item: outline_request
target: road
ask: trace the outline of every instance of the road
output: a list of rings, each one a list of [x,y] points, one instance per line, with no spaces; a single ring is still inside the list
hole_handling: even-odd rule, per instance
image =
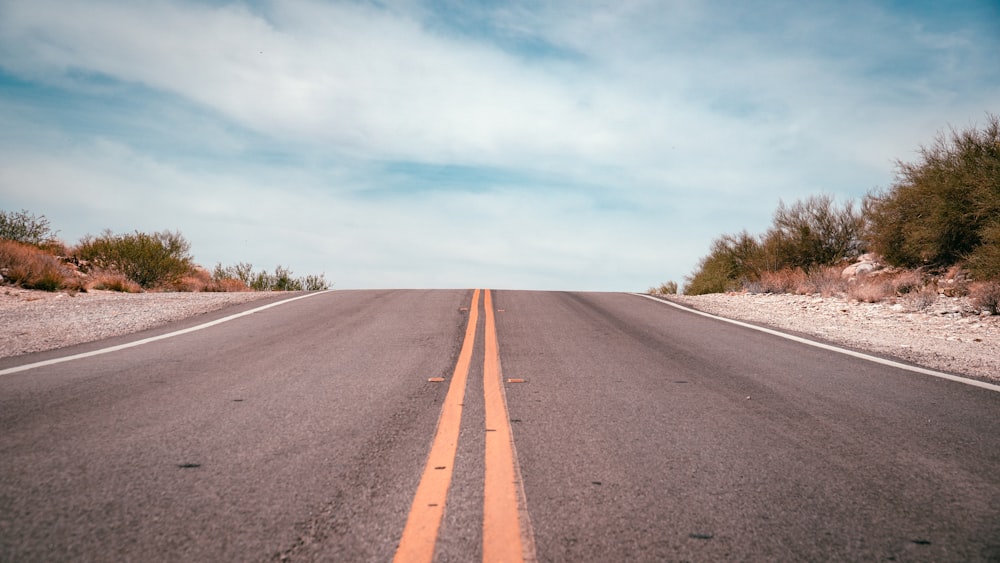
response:
[[[387,290],[323,292],[198,330],[102,354],[16,371],[10,368],[159,335],[255,307],[252,303],[138,335],[0,361],[0,561],[323,561],[495,560],[584,561],[853,560],[1000,561],[1000,393],[860,359],[714,320],[630,294],[503,291]]]

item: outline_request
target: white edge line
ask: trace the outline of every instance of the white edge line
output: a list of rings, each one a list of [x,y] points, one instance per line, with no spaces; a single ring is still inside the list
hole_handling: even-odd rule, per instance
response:
[[[884,365],[961,383],[993,391],[1000,392],[1000,385],[993,384],[916,366],[909,365],[863,353],[815,341],[767,328],[711,314],[674,303],[668,300],[660,299],[646,294],[632,293],[632,295],[646,298],[684,311],[773,335],[811,346],[855,357]]]
[[[275,302],[195,326],[114,346],[77,354],[17,366],[0,370],[0,376],[8,375],[33,369],[109,353],[142,345],[198,331],[274,307],[316,295],[333,290],[314,292]]]

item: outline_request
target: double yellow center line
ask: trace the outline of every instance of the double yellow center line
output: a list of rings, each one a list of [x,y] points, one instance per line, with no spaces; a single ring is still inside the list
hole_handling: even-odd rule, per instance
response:
[[[517,562],[534,559],[533,539],[525,505],[521,477],[516,457],[505,397],[491,292],[487,289],[484,296],[485,319],[484,397],[485,405],[485,468],[483,524],[483,562]],[[457,448],[463,403],[478,324],[480,290],[476,289],[473,294],[467,328],[457,363],[442,409],[435,436],[394,560],[398,562],[431,562],[449,490]]]

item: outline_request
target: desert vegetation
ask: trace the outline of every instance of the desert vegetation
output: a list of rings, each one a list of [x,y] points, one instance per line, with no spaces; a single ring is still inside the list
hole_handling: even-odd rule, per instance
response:
[[[117,233],[106,230],[99,236],[86,235],[74,246],[67,246],[58,239],[47,218],[23,210],[14,212],[0,210],[0,281],[29,289],[83,291],[90,289],[126,292],[159,291],[272,291],[322,290],[330,287],[324,275],[293,276],[291,270],[278,265],[272,273],[262,269],[256,272],[250,263],[242,263],[228,267],[218,264],[212,273],[194,263],[190,250],[190,244],[181,233],[176,231]]]
[[[1000,293],[1000,117],[988,114],[986,126],[940,133],[929,146],[921,146],[915,162],[897,161],[895,182],[888,188],[872,190],[859,202],[838,203],[829,195],[814,195],[788,205],[780,201],[769,230],[757,236],[746,231],[719,236],[686,281],[683,291],[689,295],[735,291],[837,295],[868,302],[903,297],[916,307],[931,302],[940,294],[968,296],[980,307],[996,314]],[[844,269],[861,260],[872,267],[851,271]]]

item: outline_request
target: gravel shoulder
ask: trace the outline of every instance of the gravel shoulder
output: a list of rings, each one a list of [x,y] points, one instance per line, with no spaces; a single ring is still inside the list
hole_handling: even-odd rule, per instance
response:
[[[911,302],[883,303],[866,303],[848,300],[842,297],[830,297],[775,294],[746,294],[740,293],[693,296],[669,296],[672,301],[705,312],[732,319],[744,321],[811,336],[850,348],[896,358],[929,368],[995,382],[1000,381],[1000,316],[979,315],[965,299],[941,296],[934,303],[917,305]]]
[[[272,292],[196,293],[126,293],[92,290],[86,293],[76,293],[33,291],[10,287],[0,287],[0,357],[8,357],[59,348],[137,332],[238,304],[274,297]]]

